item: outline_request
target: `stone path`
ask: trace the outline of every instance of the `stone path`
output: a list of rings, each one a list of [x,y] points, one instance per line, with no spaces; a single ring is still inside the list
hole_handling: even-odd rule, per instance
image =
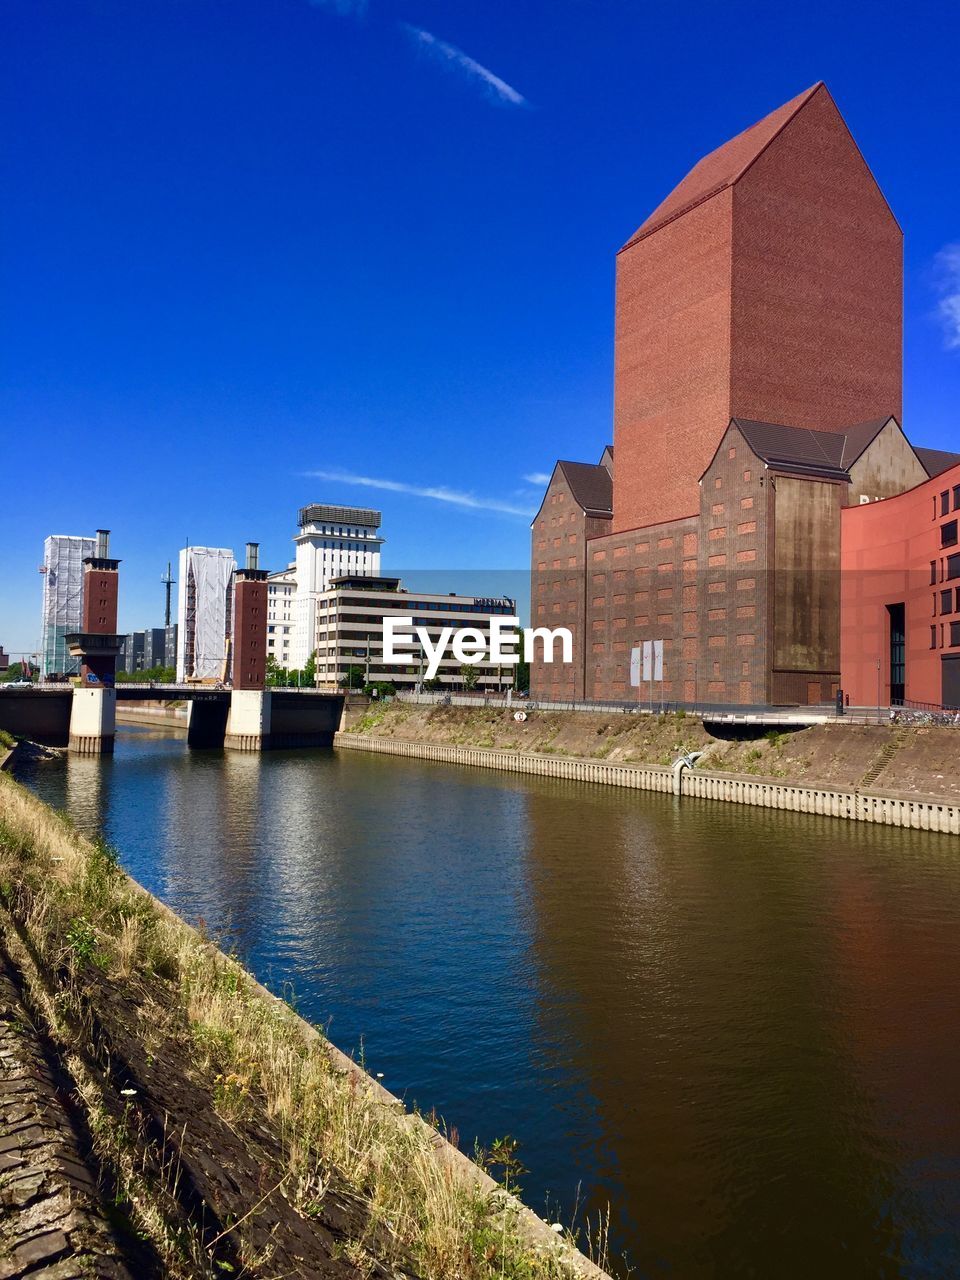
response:
[[[64,1081],[58,1079],[45,1054],[43,1042],[24,1007],[6,955],[0,949],[0,1280],[29,1277],[33,1280],[71,1280],[94,1276],[109,1280],[130,1280],[131,1273],[119,1259],[121,1254],[104,1215],[95,1176],[83,1158]]]

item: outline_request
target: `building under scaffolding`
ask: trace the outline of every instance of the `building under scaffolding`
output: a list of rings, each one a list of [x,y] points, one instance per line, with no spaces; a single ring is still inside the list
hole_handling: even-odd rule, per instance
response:
[[[69,655],[65,641],[65,635],[81,630],[84,569],[83,560],[96,554],[96,540],[91,537],[66,535],[50,535],[44,541],[42,622],[41,671],[43,676],[79,673],[80,659]]]
[[[180,551],[178,585],[177,680],[217,680],[225,677],[229,657],[233,579],[236,563],[232,550],[223,548],[187,547]]]

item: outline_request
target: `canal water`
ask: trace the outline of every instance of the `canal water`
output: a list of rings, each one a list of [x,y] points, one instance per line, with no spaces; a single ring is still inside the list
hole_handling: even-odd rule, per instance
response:
[[[131,874],[188,919],[224,933],[251,969],[347,1050],[359,1052],[390,1089],[443,1116],[466,1148],[508,1134],[519,1137],[525,1199],[539,1211],[568,1218],[577,1197],[590,1215],[609,1201],[615,1243],[638,1277],[960,1277],[960,841],[949,837],[351,752],[242,754],[189,751],[181,740],[132,729],[120,734],[113,760],[64,759],[28,766],[22,779],[88,831],[103,831]]]

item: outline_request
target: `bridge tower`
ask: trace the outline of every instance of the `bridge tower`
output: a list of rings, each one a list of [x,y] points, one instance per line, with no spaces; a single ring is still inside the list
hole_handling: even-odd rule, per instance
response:
[[[266,686],[267,570],[259,568],[259,544],[248,542],[246,546],[246,564],[234,572],[234,610],[232,661],[232,692],[224,745],[229,748],[251,751],[262,750],[270,745],[272,697]]]
[[[84,559],[82,615],[82,631],[65,636],[70,655],[81,659],[80,685],[74,692],[71,714],[69,746],[71,750],[87,755],[108,754],[113,752],[115,728],[115,677],[116,661],[124,638],[117,634],[119,560],[109,558],[109,530],[101,529],[97,531],[96,553]]]

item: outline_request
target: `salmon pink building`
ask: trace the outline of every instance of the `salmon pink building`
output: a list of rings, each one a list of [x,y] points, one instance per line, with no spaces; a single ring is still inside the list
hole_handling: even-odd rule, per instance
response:
[[[955,465],[901,495],[843,511],[841,518],[841,680],[852,705],[915,705],[960,708],[960,465]]]
[[[573,664],[532,662],[530,687],[535,696],[585,700],[630,698],[630,651],[647,640],[663,641],[665,698],[687,703],[816,704],[831,701],[840,687],[841,519],[847,509],[915,489],[956,458],[913,447],[901,427],[902,309],[902,232],[825,85],[817,84],[702,159],[624,244],[616,259],[614,437],[596,462],[558,461],[532,527],[531,608],[534,626],[569,626],[574,638]]]

